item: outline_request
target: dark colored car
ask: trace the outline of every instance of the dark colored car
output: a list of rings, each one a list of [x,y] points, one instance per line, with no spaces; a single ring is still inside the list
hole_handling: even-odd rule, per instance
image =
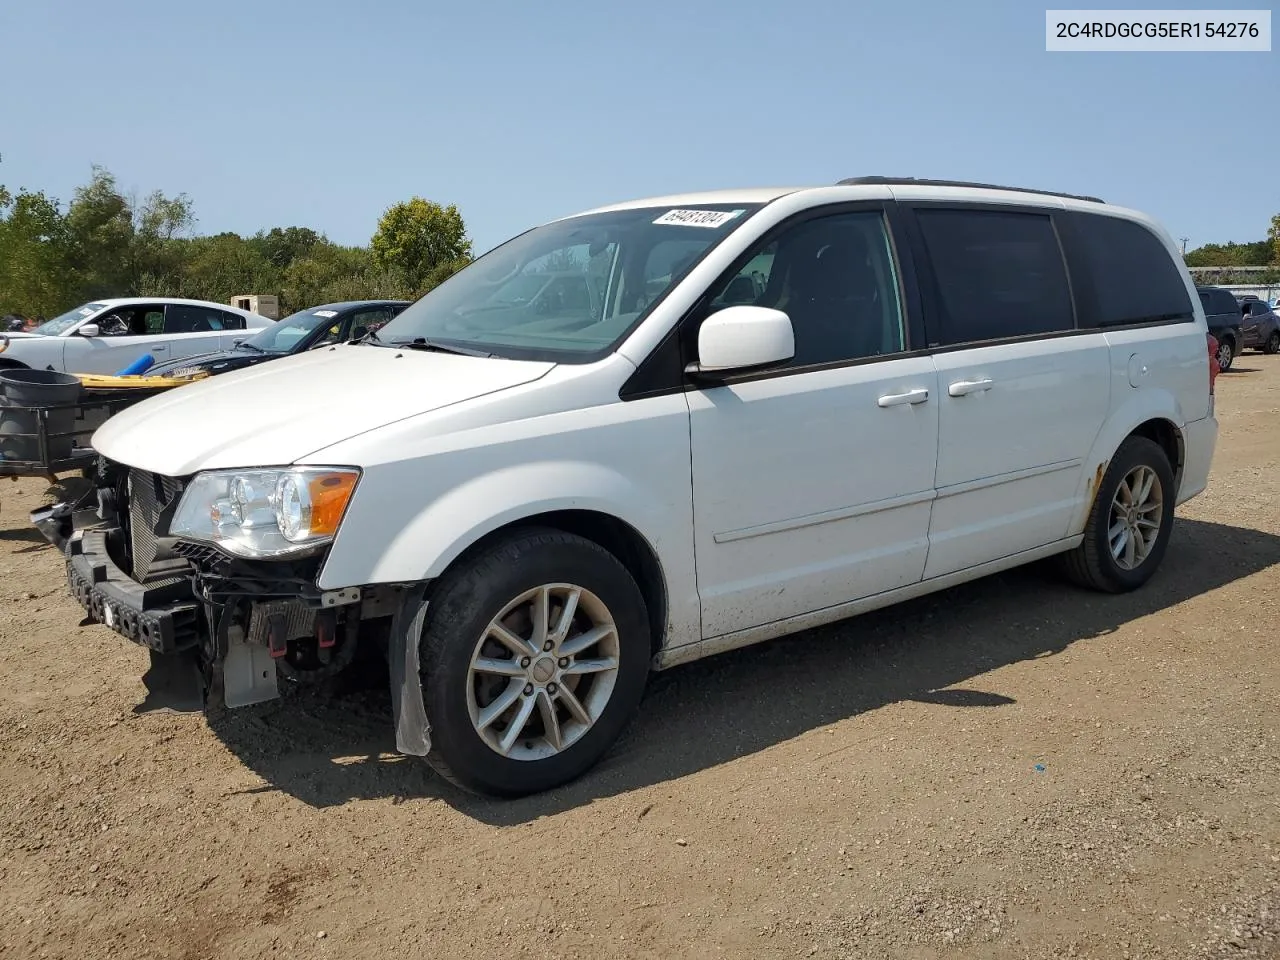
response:
[[[1255,298],[1241,301],[1243,347],[1258,349],[1268,354],[1280,353],[1280,317],[1267,302]]]
[[[1221,371],[1228,371],[1243,346],[1243,328],[1240,304],[1228,289],[1217,287],[1196,287],[1206,315],[1208,333],[1215,337],[1218,343],[1218,363]]]
[[[372,300],[325,304],[297,312],[240,341],[230,350],[177,359],[154,365],[144,372],[149,376],[171,376],[203,371],[216,375],[328,345],[358,338],[382,326],[410,305],[410,301],[388,300]]]

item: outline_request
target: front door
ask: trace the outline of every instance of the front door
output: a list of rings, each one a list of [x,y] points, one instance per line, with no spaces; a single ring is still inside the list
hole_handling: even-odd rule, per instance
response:
[[[696,565],[704,637],[717,636],[796,616],[920,581],[925,566],[938,434],[937,376],[931,357],[907,355],[902,288],[883,209],[862,205],[853,209],[808,218],[769,234],[713,292],[708,311],[732,303],[754,303],[786,311],[795,329],[796,356],[785,367],[762,374],[740,375],[690,394]]]
[[[931,294],[930,336],[939,377],[939,448],[926,580],[1062,540],[1077,508],[1082,471],[1097,468],[1084,462],[1110,408],[1110,352],[1103,333],[1077,332],[1071,287],[1052,214],[1046,210],[1004,210],[919,205],[914,212],[927,268],[921,270],[922,284]]]
[[[128,367],[142,356],[159,348],[160,352],[153,353],[158,362],[168,358],[166,338],[163,333],[165,305],[161,303],[149,304],[142,303],[111,307],[91,319],[98,328],[98,334],[92,338],[77,334],[67,338],[64,360],[65,371],[72,373],[114,374]]]

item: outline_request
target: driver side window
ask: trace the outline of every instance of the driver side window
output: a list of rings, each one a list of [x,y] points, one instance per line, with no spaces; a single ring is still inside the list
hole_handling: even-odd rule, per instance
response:
[[[164,308],[158,305],[125,306],[107,310],[93,321],[98,327],[98,335],[104,337],[117,337],[138,336],[162,332],[164,317]]]
[[[789,315],[794,330],[795,354],[790,365],[798,367],[896,354],[906,349],[897,274],[883,215],[877,211],[837,214],[803,221],[784,229],[751,252],[741,269],[714,291],[710,304],[711,312],[735,305],[754,305],[781,310]]]

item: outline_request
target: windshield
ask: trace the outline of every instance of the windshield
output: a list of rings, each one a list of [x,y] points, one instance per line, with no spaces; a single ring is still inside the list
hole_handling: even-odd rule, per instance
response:
[[[319,327],[326,324],[338,325],[338,311],[324,308],[311,308],[293,314],[278,321],[242,342],[240,346],[250,346],[267,353],[289,353],[305,338]]]
[[[488,253],[421,298],[378,332],[382,343],[406,343],[418,338],[446,346],[451,344],[509,358],[583,362],[606,354],[633,328],[649,306],[662,297],[689,268],[758,209],[759,205],[701,205],[695,209],[643,208],[584,215],[534,228]]]
[[[57,336],[106,307],[106,303],[92,302],[76,308],[55,318],[49,320],[35,328],[31,332],[38,335]]]

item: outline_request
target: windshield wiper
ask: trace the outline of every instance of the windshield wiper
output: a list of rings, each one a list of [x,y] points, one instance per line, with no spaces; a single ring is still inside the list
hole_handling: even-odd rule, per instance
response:
[[[256,345],[246,341],[242,341],[235,344],[235,348],[241,348],[264,354],[266,351],[262,348]]]
[[[453,345],[447,345],[421,337],[408,341],[394,341],[393,345],[401,348],[454,354],[459,355],[487,358],[492,358],[493,354],[481,350]]]

